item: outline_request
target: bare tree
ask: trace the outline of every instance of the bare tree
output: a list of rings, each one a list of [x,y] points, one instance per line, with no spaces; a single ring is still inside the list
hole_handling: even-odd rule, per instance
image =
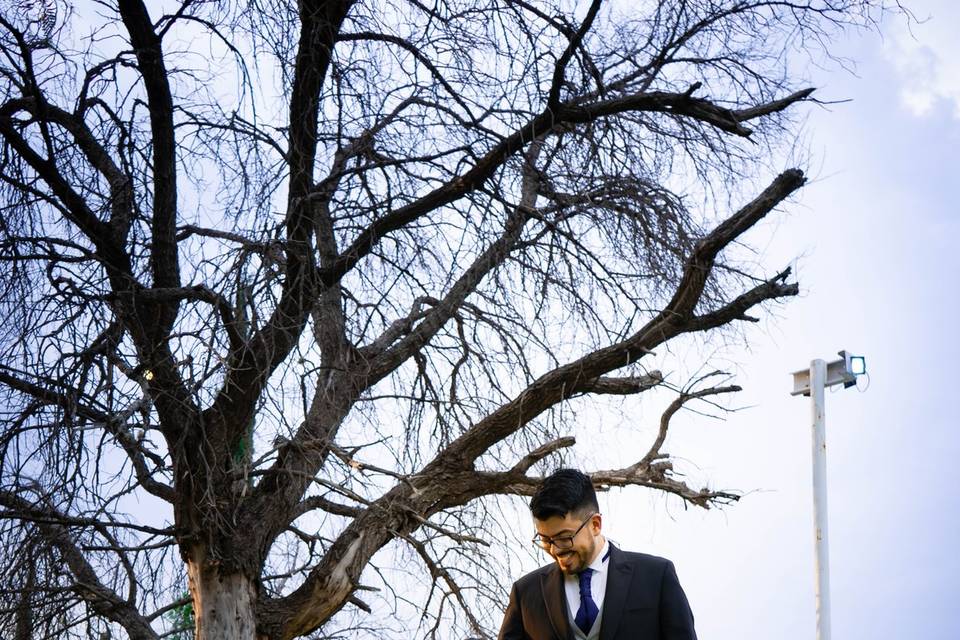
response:
[[[424,612],[418,630],[395,628],[394,637],[488,635],[498,622],[505,577],[488,559],[498,495],[529,495],[541,474],[574,444],[568,407],[586,397],[633,397],[656,387],[677,394],[653,432],[650,450],[631,466],[592,473],[598,487],[646,486],[705,508],[737,499],[735,494],[685,484],[663,447],[672,416],[685,405],[739,390],[710,376],[679,386],[643,363],[670,340],[755,320],[753,309],[798,293],[788,273],[737,260],[728,248],[805,183],[800,169],[775,170],[790,139],[791,115],[813,90],[792,83],[788,62],[805,51],[823,55],[836,32],[875,24],[885,7],[869,0],[642,2],[616,7],[516,0],[228,2],[104,0],[77,8],[51,2],[6,10],[0,22],[0,131],[3,432],[0,441],[0,633],[6,637],[157,637],[180,633],[192,606],[197,639],[391,636],[381,612],[406,602]],[[401,591],[394,572],[402,569],[423,587]]]

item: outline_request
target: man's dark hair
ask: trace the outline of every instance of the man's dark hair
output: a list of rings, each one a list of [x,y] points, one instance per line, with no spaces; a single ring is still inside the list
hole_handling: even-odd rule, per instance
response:
[[[560,469],[545,479],[532,498],[530,504],[530,509],[534,518],[538,520],[545,520],[555,516],[563,518],[568,514],[573,514],[582,516],[591,511],[598,512],[599,508],[594,488],[589,476],[575,469]]]

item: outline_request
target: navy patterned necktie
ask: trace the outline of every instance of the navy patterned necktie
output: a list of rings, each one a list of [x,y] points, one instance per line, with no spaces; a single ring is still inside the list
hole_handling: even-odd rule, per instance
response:
[[[591,588],[591,576],[594,570],[587,568],[582,571],[579,575],[580,605],[579,609],[575,617],[575,622],[584,634],[588,634],[596,619],[599,611],[592,597]]]

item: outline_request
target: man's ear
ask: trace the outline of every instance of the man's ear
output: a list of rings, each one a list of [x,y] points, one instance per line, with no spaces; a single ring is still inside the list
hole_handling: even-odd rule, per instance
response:
[[[602,528],[602,515],[599,513],[595,513],[591,520],[590,527],[592,532],[596,535],[600,533]]]

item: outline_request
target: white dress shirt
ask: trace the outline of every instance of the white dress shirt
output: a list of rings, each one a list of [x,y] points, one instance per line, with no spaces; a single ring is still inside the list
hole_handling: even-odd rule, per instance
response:
[[[609,544],[604,536],[604,542],[600,551],[589,567],[593,572],[590,577],[591,583],[591,596],[598,609],[602,609],[606,588],[609,563],[608,558]],[[564,580],[565,592],[570,614],[575,616],[580,607],[579,575],[565,575]]]

